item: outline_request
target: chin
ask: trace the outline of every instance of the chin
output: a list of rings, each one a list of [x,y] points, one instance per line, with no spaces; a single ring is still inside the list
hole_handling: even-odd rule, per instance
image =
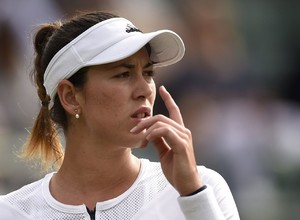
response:
[[[129,148],[143,148],[147,147],[148,143],[148,141],[144,138],[146,137],[141,137],[143,138],[138,138],[140,139],[136,140],[133,142],[132,143],[130,146],[132,146]]]
[[[131,143],[130,148],[145,148],[148,144],[148,142],[145,138],[143,134],[142,137],[139,135],[135,138],[135,140],[131,142],[132,144]]]

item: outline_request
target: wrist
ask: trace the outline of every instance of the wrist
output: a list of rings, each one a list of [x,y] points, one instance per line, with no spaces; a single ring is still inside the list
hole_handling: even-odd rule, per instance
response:
[[[202,185],[201,187],[190,193],[186,195],[180,195],[183,197],[187,197],[195,195],[201,192],[207,188],[207,186],[206,185]]]

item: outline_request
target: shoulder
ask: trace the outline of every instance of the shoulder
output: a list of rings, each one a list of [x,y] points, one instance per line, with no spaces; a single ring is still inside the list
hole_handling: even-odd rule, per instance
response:
[[[204,184],[210,184],[208,185],[214,186],[219,184],[223,184],[226,183],[226,182],[222,175],[220,174],[216,171],[212,169],[208,168],[204,166],[197,166],[199,174],[204,182],[206,183]]]
[[[231,195],[231,191],[226,181],[222,175],[216,171],[212,169],[208,168],[204,166],[198,166],[198,171],[205,185],[206,185],[212,188],[214,192],[217,196],[220,195],[224,195],[224,193],[227,193],[229,195]]]
[[[0,215],[1,219],[5,219],[9,220],[11,219],[16,220],[20,219],[25,220],[30,219],[29,216],[28,216],[20,210],[15,207],[11,204],[1,198],[0,199]]]
[[[25,219],[29,217],[27,217],[35,206],[34,204],[38,204],[43,198],[42,188],[43,182],[45,178],[39,180],[24,186],[21,188],[8,194],[0,196],[0,208],[1,218],[4,217],[8,217],[4,219]],[[19,216],[19,215],[23,217],[24,218],[18,218],[15,216]],[[17,218],[12,218],[14,216]]]
[[[15,191],[9,193],[5,195],[0,196],[0,201],[4,201],[8,202],[12,204],[18,201],[25,200],[29,198],[32,194],[38,190],[42,183],[42,180],[43,179],[39,180],[24,186],[21,188]]]

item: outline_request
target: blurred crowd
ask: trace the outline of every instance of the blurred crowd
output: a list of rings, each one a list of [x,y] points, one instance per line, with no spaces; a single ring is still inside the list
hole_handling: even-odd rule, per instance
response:
[[[183,60],[174,66],[157,70],[156,80],[158,85],[164,84],[175,99],[181,110],[186,126],[192,131],[197,162],[214,169],[223,175],[232,189],[242,220],[295,219],[300,215],[300,123],[300,3],[296,0],[279,1],[253,0],[121,0],[91,0],[87,1],[77,0],[0,0],[0,194],[4,194],[16,189],[42,176],[39,170],[20,160],[17,155],[30,131],[35,115],[40,107],[30,75],[33,58],[32,38],[36,25],[72,16],[78,11],[99,10],[107,10],[127,18],[145,32],[162,28],[172,29],[182,37],[186,45],[186,54]],[[136,154],[154,160],[158,160],[150,145],[146,150],[136,150]],[[158,96],[155,113],[168,114]]]

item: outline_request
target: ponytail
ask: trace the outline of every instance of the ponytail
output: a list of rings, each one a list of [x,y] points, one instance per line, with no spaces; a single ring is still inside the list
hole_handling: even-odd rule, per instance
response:
[[[44,50],[50,37],[60,25],[59,23],[54,23],[49,25],[43,25],[38,31],[35,37],[34,43],[35,49],[35,67],[34,71],[32,75],[37,88],[37,92],[40,100],[41,100],[41,108],[39,113],[35,121],[34,125],[26,143],[24,149],[22,153],[22,157],[31,160],[35,160],[41,164],[43,170],[46,171],[53,167],[56,168],[60,166],[62,162],[63,158],[63,151],[62,146],[59,139],[57,127],[51,118],[49,106],[50,102],[50,98],[47,94],[44,86],[43,71],[41,62]]]
[[[57,168],[61,165],[63,158],[63,149],[59,139],[58,132],[55,123],[51,119],[49,110],[47,106],[43,105],[40,110],[26,144],[22,156],[27,159],[39,161],[43,170],[46,171],[53,167],[53,168]]]

